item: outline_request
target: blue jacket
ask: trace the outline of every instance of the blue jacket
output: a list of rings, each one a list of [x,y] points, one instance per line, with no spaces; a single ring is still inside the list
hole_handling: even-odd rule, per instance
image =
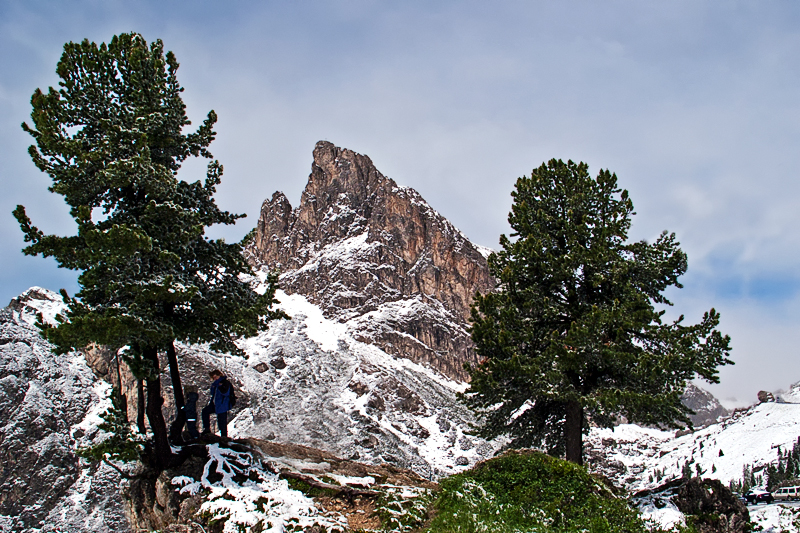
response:
[[[223,413],[230,411],[230,403],[231,385],[224,375],[213,382],[210,389],[210,399],[209,404],[213,403],[216,414]]]

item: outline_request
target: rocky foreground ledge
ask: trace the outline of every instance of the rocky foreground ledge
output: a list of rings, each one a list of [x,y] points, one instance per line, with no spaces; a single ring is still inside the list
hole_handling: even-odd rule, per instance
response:
[[[380,530],[387,525],[394,530],[420,526],[437,485],[411,472],[388,465],[368,465],[341,459],[322,451],[302,446],[281,444],[254,439],[231,440],[215,439],[212,443],[190,445],[182,449],[186,459],[181,466],[157,473],[140,466],[124,491],[133,530],[153,531],[333,531]]]

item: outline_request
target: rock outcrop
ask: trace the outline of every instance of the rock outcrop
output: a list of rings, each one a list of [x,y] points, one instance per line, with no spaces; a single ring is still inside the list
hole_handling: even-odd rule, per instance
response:
[[[679,510],[690,517],[691,522],[699,533],[744,533],[750,531],[749,514],[745,504],[738,499],[731,491],[718,480],[710,479],[691,478],[679,488],[673,500]]]
[[[757,395],[757,398],[760,404],[761,403],[775,402],[775,397],[772,392],[766,391],[759,391]]]
[[[0,448],[0,531],[125,532],[130,530],[118,490],[121,480],[117,472],[105,465],[91,465],[77,457],[76,448],[90,444],[97,435],[98,413],[105,409],[110,386],[96,379],[81,354],[73,353],[56,356],[33,324],[39,314],[49,321],[62,309],[57,295],[44,289],[32,288],[13,300],[8,307],[0,311]]]
[[[253,266],[280,270],[280,286],[289,293],[300,293],[322,308],[326,317],[349,323],[351,331],[363,341],[375,344],[388,353],[426,363],[452,378],[466,379],[463,362],[475,361],[474,349],[466,329],[470,303],[476,291],[486,292],[493,287],[484,254],[448,221],[428,205],[414,189],[401,187],[378,171],[368,157],[320,141],[314,148],[312,170],[298,207],[293,209],[285,196],[279,191],[263,204],[254,239],[246,250]]]
[[[388,529],[391,524],[386,518],[389,514],[407,526],[419,525],[436,484],[420,477],[412,472],[385,465],[368,465],[342,459],[320,450],[296,445],[285,445],[254,439],[218,442],[209,446],[198,444],[183,448],[187,458],[181,466],[157,472],[141,468],[137,477],[125,490],[130,517],[137,530],[196,533],[208,531],[262,531],[365,531]]]
[[[745,533],[751,531],[750,517],[747,507],[719,480],[695,477],[690,479],[681,478],[672,480],[654,489],[640,492],[632,496],[632,502],[638,507],[645,517],[660,523],[661,526],[671,530],[675,526],[683,522],[693,526],[698,533]]]

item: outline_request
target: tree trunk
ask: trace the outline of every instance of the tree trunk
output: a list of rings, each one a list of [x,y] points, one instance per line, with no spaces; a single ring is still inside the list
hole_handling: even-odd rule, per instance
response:
[[[174,342],[171,342],[167,348],[168,361],[174,396],[176,415],[174,422],[171,424],[169,432],[169,440],[175,444],[182,444],[183,442],[181,434],[186,421],[185,411],[184,409],[185,403],[178,365],[177,356]]]
[[[566,410],[565,429],[566,459],[579,465],[583,465],[582,458],[582,436],[583,408],[578,400],[567,401]]]
[[[127,395],[122,393],[122,387],[120,366],[118,349],[115,353],[115,361],[117,381],[116,386],[118,397],[120,401],[121,410],[124,416],[125,424],[130,424],[128,413],[128,400]]]
[[[168,437],[166,425],[162,410],[163,400],[161,392],[160,373],[157,349],[148,347],[143,350],[143,357],[152,363],[154,375],[153,379],[147,379],[147,405],[146,410],[148,419],[153,435],[153,449],[152,466],[158,469],[163,469],[173,464],[176,457],[172,452]]]
[[[140,434],[144,435],[146,434],[145,417],[146,404],[145,399],[143,381],[141,378],[137,378],[137,427]]]

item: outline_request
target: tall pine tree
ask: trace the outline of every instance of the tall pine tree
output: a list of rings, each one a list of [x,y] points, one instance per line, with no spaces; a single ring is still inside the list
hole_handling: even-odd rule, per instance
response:
[[[25,254],[56,258],[59,266],[79,271],[80,291],[72,297],[61,291],[69,308],[68,319],[55,328],[41,327],[59,354],[95,343],[124,349],[131,370],[147,384],[146,414],[154,436],[150,461],[159,468],[174,462],[163,415],[158,352],[167,352],[178,408],[183,402],[174,341],[209,343],[213,349],[238,353],[234,340],[264,329],[270,320],[284,315],[274,309],[275,277],[269,278],[266,291],[258,295],[246,278],[252,271],[242,256],[242,244],[209,239],[203,234],[213,224],[233,224],[242,216],[220,210],[213,197],[222,174],[222,166],[212,159],[204,182],[186,182],[176,177],[181,164],[192,155],[213,159],[207,149],[215,136],[216,115],[212,110],[195,133],[182,132],[189,122],[176,75],[179,66],[171,51],[164,55],[161,40],[148,44],[140,34],[122,34],[100,45],[86,41],[66,44],[58,67],[59,89],[37,90],[32,97],[32,126],[22,125],[37,143],[28,150],[36,166],[52,178],[51,191],[63,196],[79,229],[75,236],[46,235],[32,224],[21,205],[13,212],[30,244],[23,250]]]
[[[687,260],[673,234],[664,233],[653,243],[627,241],[634,208],[627,192],[618,188],[616,175],[603,170],[592,180],[586,164],[552,160],[517,181],[509,221],[514,233],[500,238],[501,250],[489,257],[490,272],[499,280],[498,291],[476,296],[472,310],[472,336],[482,363],[470,369],[472,379],[464,401],[484,415],[479,432],[483,437],[510,436],[512,446],[540,446],[575,463],[582,463],[582,436],[588,429],[588,420],[608,428],[622,415],[629,421],[671,427],[688,424],[691,411],[679,402],[688,380],[698,377],[717,383],[717,366],[729,364],[729,338],[716,330],[720,317],[712,308],[697,325],[683,325],[683,318],[670,323],[662,322],[663,312],[655,306],[672,305],[663,294],[668,287],[682,287],[677,280],[687,269]]]

